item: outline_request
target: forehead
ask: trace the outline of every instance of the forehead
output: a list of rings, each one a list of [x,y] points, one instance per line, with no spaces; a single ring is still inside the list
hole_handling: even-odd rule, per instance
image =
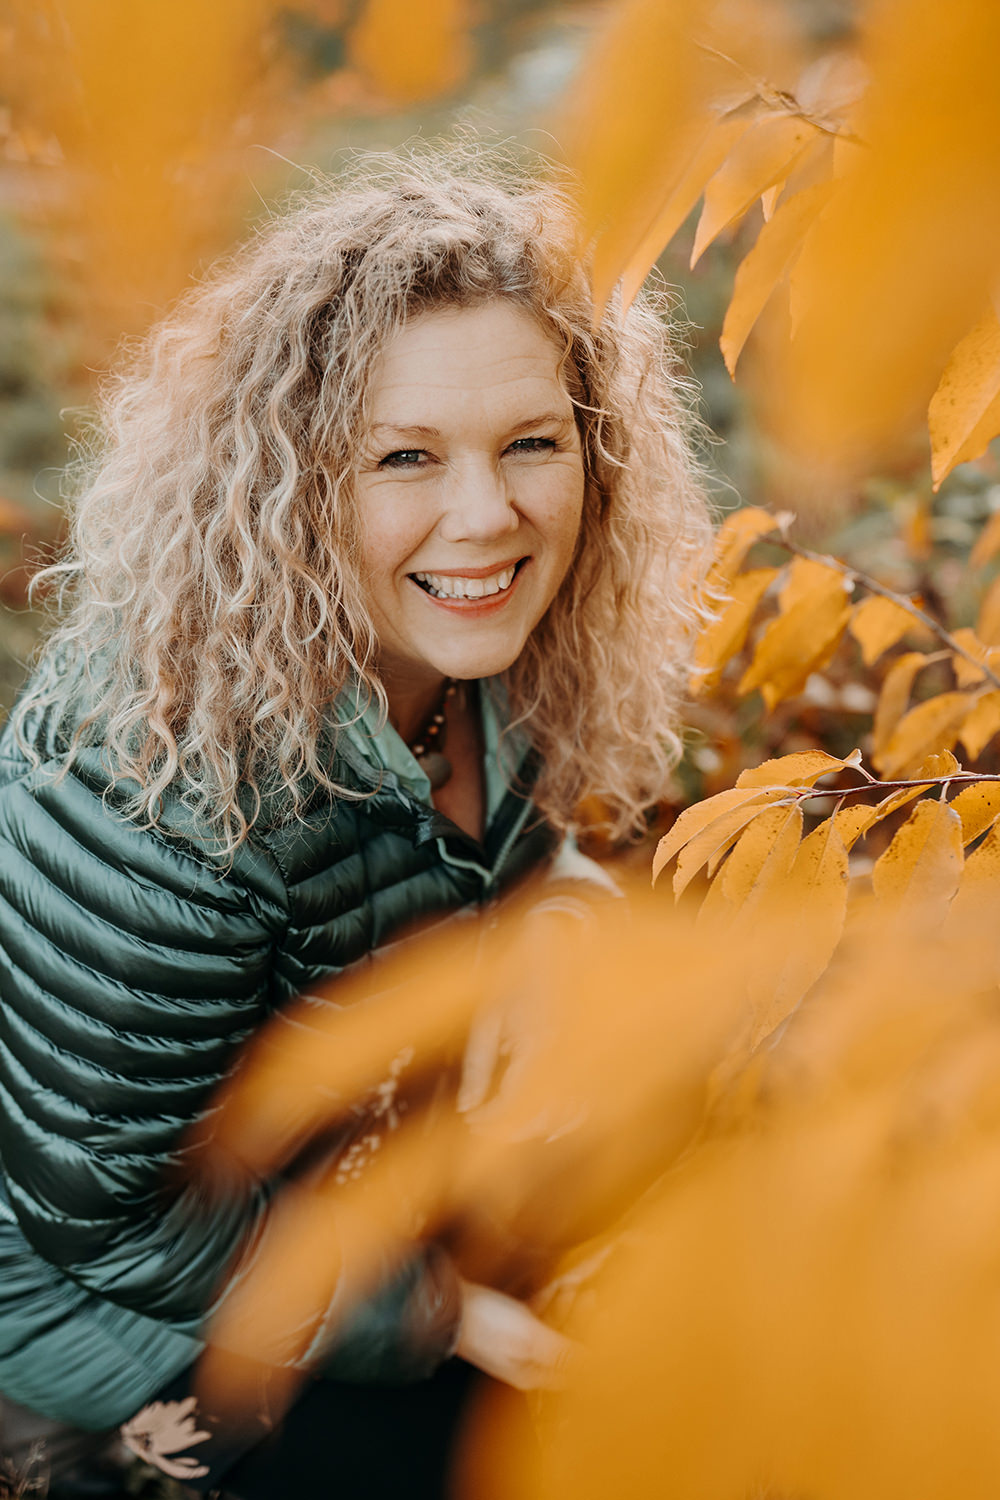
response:
[[[431,411],[437,415],[475,410],[484,403],[511,409],[541,401],[571,416],[572,406],[560,374],[561,351],[552,338],[527,311],[511,303],[496,301],[472,308],[446,308],[420,315],[388,343],[373,372],[370,409],[373,423],[418,423]]]

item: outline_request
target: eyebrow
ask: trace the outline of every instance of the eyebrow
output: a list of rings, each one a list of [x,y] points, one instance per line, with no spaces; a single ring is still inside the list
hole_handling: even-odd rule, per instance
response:
[[[562,412],[546,412],[533,415],[518,422],[506,429],[508,434],[520,433],[529,429],[549,424],[568,425],[573,421],[572,413]],[[424,437],[438,438],[442,436],[441,432],[434,427],[421,424],[399,424],[391,422],[382,422],[373,425],[371,429],[372,434],[392,433],[404,435],[418,435]]]

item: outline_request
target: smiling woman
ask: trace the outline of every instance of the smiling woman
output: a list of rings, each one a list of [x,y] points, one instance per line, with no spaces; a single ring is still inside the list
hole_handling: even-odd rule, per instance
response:
[[[318,1322],[307,1366],[318,1377],[271,1439],[267,1404],[238,1432],[195,1405],[191,1374],[212,1311],[240,1281],[268,1224],[276,1184],[236,1171],[223,1202],[210,1213],[186,1143],[249,1036],[295,996],[369,960],[415,927],[494,905],[523,878],[602,882],[571,842],[580,800],[599,796],[616,836],[634,831],[667,784],[709,527],[667,328],[652,301],[595,313],[567,198],[549,176],[471,144],[357,161],[345,180],[318,188],[195,288],[108,385],[95,449],[79,472],[70,549],[54,570],[64,609],[0,745],[0,1392],[52,1420],[101,1431],[123,1422],[127,1442],[194,1487],[245,1496],[443,1494],[446,1457],[473,1367],[515,1387],[547,1384],[563,1357],[562,1341],[507,1290],[470,1284],[441,1244],[417,1243],[404,1266],[363,1267],[369,1297],[333,1339]],[[362,1175],[406,1088],[404,1057],[368,1111],[351,1114],[324,1151],[335,1181]]]

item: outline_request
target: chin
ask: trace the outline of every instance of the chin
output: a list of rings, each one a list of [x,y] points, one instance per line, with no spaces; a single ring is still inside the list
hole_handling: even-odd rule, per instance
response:
[[[519,657],[524,647],[522,642],[516,649],[497,650],[482,652],[443,655],[432,664],[446,676],[461,680],[472,680],[496,676],[509,669]]]

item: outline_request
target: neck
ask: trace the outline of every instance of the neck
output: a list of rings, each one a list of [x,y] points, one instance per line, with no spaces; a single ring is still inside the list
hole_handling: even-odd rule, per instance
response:
[[[400,684],[387,684],[390,722],[405,743],[410,744],[423,727],[440,700],[446,679],[441,675],[433,679],[415,683],[411,681]]]

